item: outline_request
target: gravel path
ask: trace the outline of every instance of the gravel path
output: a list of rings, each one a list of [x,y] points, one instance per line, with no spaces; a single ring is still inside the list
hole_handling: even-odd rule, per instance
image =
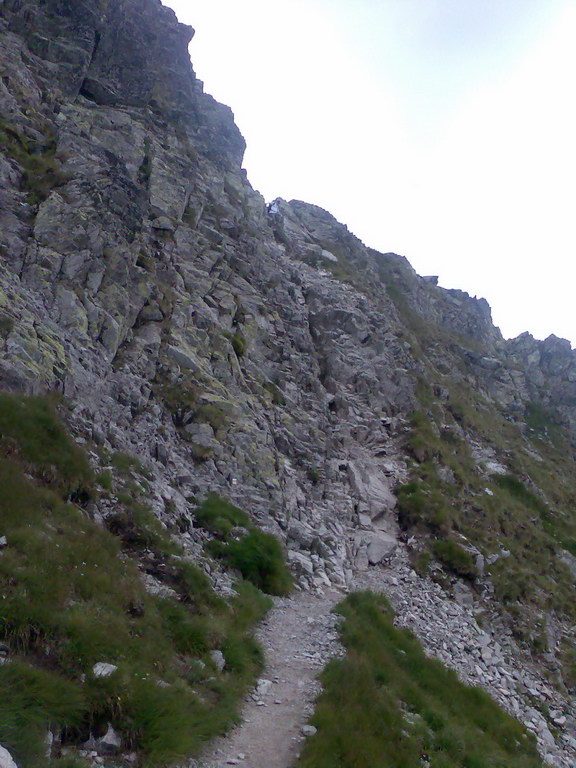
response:
[[[428,653],[456,670],[465,683],[483,686],[505,709],[525,723],[536,735],[541,753],[546,763],[557,768],[576,768],[576,715],[571,704],[550,687],[522,658],[511,639],[494,636],[479,627],[471,609],[460,605],[448,598],[437,584],[419,577],[410,566],[405,548],[401,545],[385,567],[372,568],[357,575],[355,589],[368,589],[386,594],[395,608],[398,625],[408,627],[418,635]],[[302,729],[312,712],[320,687],[316,678],[330,658],[342,654],[343,650],[338,641],[338,617],[330,611],[344,596],[338,592],[329,592],[320,598],[301,591],[289,598],[275,600],[275,606],[256,634],[264,649],[266,661],[264,676],[246,700],[243,710],[243,722],[227,736],[215,742],[200,764],[192,764],[189,768],[225,768],[231,765],[239,765],[245,768],[288,768],[293,765],[304,740]],[[534,708],[532,702],[538,699],[546,704],[552,713],[552,722]],[[550,727],[556,731],[555,739]]]
[[[239,765],[245,768],[288,768],[296,758],[303,740],[302,729],[313,710],[313,703],[319,691],[317,677],[329,658],[343,653],[338,641],[337,623],[339,618],[330,611],[342,598],[342,593],[330,592],[319,598],[302,591],[289,598],[277,599],[274,608],[256,634],[265,651],[266,664],[263,677],[255,690],[248,696],[242,712],[243,722],[227,736],[216,741],[200,763],[198,768],[224,768],[231,765]]]

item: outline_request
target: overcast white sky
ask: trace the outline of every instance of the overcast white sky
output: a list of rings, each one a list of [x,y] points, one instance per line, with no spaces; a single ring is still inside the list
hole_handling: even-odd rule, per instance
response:
[[[439,274],[441,284],[487,298],[505,337],[528,330],[540,339],[552,333],[576,341],[576,189],[576,104],[574,84],[576,62],[576,0],[167,0],[182,20],[197,29],[190,48],[193,64],[207,91],[231,107],[248,146],[244,164],[253,185],[267,198],[302,199],[328,209],[369,246],[405,255],[420,274]]]

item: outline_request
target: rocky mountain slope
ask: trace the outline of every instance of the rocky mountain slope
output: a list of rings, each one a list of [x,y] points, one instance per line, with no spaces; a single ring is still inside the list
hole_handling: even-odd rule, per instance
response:
[[[101,0],[93,4],[63,0],[3,0],[0,4],[0,385],[18,395],[60,393],[67,423],[101,481],[99,493],[73,499],[97,525],[106,526],[137,498],[192,557],[200,560],[218,590],[228,593],[231,574],[216,562],[202,559],[207,530],[196,523],[195,508],[211,491],[248,511],[253,522],[283,540],[296,585],[305,590],[350,589],[375,581],[405,607],[400,620],[414,625],[430,651],[475,677],[537,733],[542,752],[553,765],[569,766],[574,759],[575,612],[576,538],[574,451],[576,443],[576,356],[567,341],[553,337],[541,342],[526,334],[508,342],[493,325],[486,301],[439,287],[433,277],[419,277],[403,257],[372,251],[323,209],[298,201],[265,203],[241,170],[244,142],[229,110],[206,95],[189,62],[187,45],[194,33],[156,0]],[[437,630],[417,607],[428,601],[478,629],[455,629],[447,618]],[[118,457],[134,457],[147,480],[125,480],[136,465]]]

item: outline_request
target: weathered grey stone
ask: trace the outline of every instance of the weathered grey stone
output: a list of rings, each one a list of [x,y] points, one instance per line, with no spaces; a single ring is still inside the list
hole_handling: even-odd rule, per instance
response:
[[[9,752],[5,748],[0,745],[0,768],[18,768],[12,757]]]
[[[117,671],[118,667],[114,664],[103,662],[98,662],[93,666],[92,671],[93,675],[98,678],[103,678],[108,677]]]
[[[226,665],[225,658],[223,654],[220,650],[214,650],[210,652],[210,657],[212,661],[220,673],[223,671]]]
[[[295,520],[291,521],[287,531],[288,538],[296,542],[305,549],[309,549],[312,545],[317,535],[313,529],[304,523]]]
[[[394,553],[397,546],[397,541],[393,538],[383,533],[373,534],[369,540],[367,552],[368,560],[371,565],[377,565]]]

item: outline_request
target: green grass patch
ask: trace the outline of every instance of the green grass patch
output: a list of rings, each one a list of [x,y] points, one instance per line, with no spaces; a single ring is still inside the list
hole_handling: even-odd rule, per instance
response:
[[[56,412],[50,399],[46,397],[22,397],[3,392],[0,395],[0,455],[9,457],[16,454],[18,459],[26,464],[26,469],[40,480],[67,497],[86,498],[91,495],[93,478],[87,459],[82,449],[74,443]]]
[[[526,405],[525,412],[525,420],[532,437],[537,442],[544,441],[548,441],[556,447],[562,447],[564,442],[562,431],[561,422],[555,414],[536,403],[531,402]]]
[[[532,509],[542,515],[546,515],[547,511],[546,506],[537,496],[527,489],[524,483],[518,478],[510,474],[504,475],[497,475],[492,478],[497,485],[507,491],[511,496],[519,501],[524,505]]]
[[[537,444],[546,461],[533,460],[534,445],[527,440],[519,426],[512,423],[465,386],[443,381],[449,396],[446,402],[430,402],[429,391],[419,385],[420,399],[428,406],[413,413],[407,447],[413,458],[409,482],[397,488],[399,522],[403,529],[423,534],[424,548],[420,565],[425,569],[426,555],[433,555],[451,572],[465,579],[475,578],[473,564],[456,546],[459,534],[486,555],[509,551],[510,557],[501,557],[486,569],[486,577],[492,581],[497,599],[509,614],[515,636],[535,653],[541,645],[534,631],[534,610],[538,616],[552,610],[572,623],[576,617],[573,595],[573,578],[557,557],[557,551],[575,538],[576,520],[572,511],[576,503],[574,460],[567,450],[559,451],[550,440]],[[493,447],[497,455],[505,455],[510,471],[504,475],[494,475],[489,480],[473,458],[463,432]],[[530,489],[528,482],[545,492],[545,499]]]
[[[225,536],[229,534],[234,527],[242,527],[247,529],[252,526],[251,520],[247,513],[232,504],[215,493],[210,493],[202,504],[195,509],[194,516],[198,525],[212,533],[221,536]]]
[[[471,554],[458,544],[450,539],[435,541],[433,545],[433,552],[437,559],[450,571],[456,575],[473,581],[477,574],[474,560]]]
[[[459,681],[455,673],[437,661],[426,657],[418,641],[409,631],[394,627],[392,611],[384,598],[368,593],[356,593],[344,600],[336,610],[345,618],[340,633],[347,652],[345,658],[329,662],[322,675],[323,692],[319,698],[311,722],[318,732],[308,740],[297,764],[299,768],[421,768],[423,759],[440,768],[542,768],[534,737],[526,731],[520,723],[509,716],[481,689],[468,687]]]
[[[111,465],[122,475],[126,476],[131,475],[138,475],[147,479],[151,479],[150,473],[138,458],[132,455],[118,451],[112,454],[110,461]]]
[[[10,647],[10,663],[0,667],[0,743],[10,751],[21,768],[42,768],[45,764],[45,736],[49,726],[62,731],[64,745],[77,746],[112,723],[127,750],[138,751],[142,768],[165,766],[185,760],[238,719],[238,705],[262,668],[262,656],[250,633],[269,608],[271,601],[251,584],[240,582],[235,597],[225,599],[215,594],[205,574],[186,558],[142,501],[143,490],[131,477],[139,468],[133,460],[122,456],[113,481],[121,486],[117,516],[108,522],[113,531],[93,523],[79,507],[63,498],[62,492],[78,477],[83,478],[88,463],[44,401],[33,398],[13,398],[12,409],[23,416],[19,425],[5,418],[4,440],[10,439],[10,455],[0,455],[0,532],[8,541],[0,552],[0,639]],[[155,597],[145,591],[138,564],[175,591],[177,596]],[[91,673],[94,664],[103,660],[119,668],[108,678],[98,679]],[[227,662],[220,672],[210,658],[213,650],[221,650]],[[37,421],[43,442],[30,433],[30,413]]]
[[[5,746],[10,745],[10,750],[26,765],[44,765],[45,753],[45,739],[48,726],[58,729],[67,724],[78,724],[82,719],[85,703],[81,683],[66,680],[57,674],[44,670],[34,668],[20,661],[15,661],[0,667],[0,742]]]
[[[266,533],[257,528],[245,512],[216,494],[209,494],[207,498],[195,511],[196,523],[217,537],[208,543],[207,550],[211,555],[218,558],[228,566],[240,572],[242,576],[267,594],[280,595],[288,594],[292,586],[292,580],[280,541],[272,534]]]
[[[270,381],[266,381],[263,385],[264,389],[270,394],[273,404],[277,406],[281,406],[286,404],[285,398],[282,392],[279,388],[274,382]]]
[[[243,577],[267,594],[280,595],[288,594],[292,586],[292,579],[286,566],[283,551],[280,543],[274,535],[258,530],[254,530],[237,540],[232,540],[226,543],[215,541],[209,549],[210,552],[224,561],[228,567],[236,569],[241,573]]]
[[[446,498],[439,489],[429,487],[420,480],[414,480],[397,488],[398,500],[398,518],[400,526],[405,530],[416,528],[428,530],[436,534],[444,532],[450,529],[451,508]]]

